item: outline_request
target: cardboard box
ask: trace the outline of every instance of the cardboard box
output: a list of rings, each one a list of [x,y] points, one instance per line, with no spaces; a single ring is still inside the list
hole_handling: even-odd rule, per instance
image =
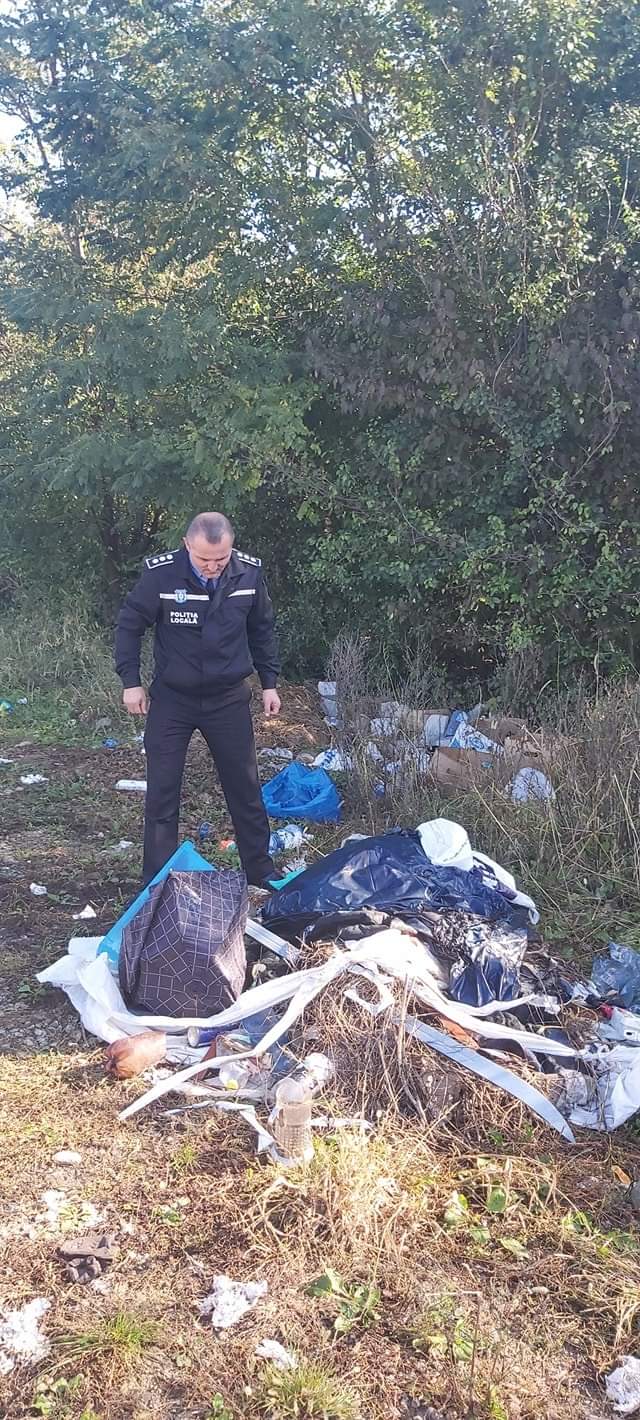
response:
[[[458,750],[440,746],[434,753],[429,764],[429,773],[443,790],[449,789],[463,792],[493,781],[499,788],[507,788],[520,769],[529,767],[540,770],[548,775],[549,771],[543,752],[535,748],[516,748],[501,755],[469,749]]]
[[[496,716],[485,718],[480,718],[474,728],[504,746],[509,740],[519,744],[523,744],[531,739],[531,732],[524,721],[504,716]]]
[[[443,789],[451,788],[460,791],[469,789],[482,780],[487,781],[496,775],[496,766],[501,762],[496,756],[486,752],[479,752],[469,749],[453,749],[442,746],[435,750],[429,765],[429,773]]]

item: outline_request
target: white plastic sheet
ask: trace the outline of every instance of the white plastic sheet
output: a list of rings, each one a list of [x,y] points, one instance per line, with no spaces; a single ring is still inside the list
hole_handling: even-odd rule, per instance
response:
[[[561,1106],[573,1124],[598,1131],[611,1131],[623,1124],[640,1110],[640,1049],[633,1045],[619,1044],[599,1056],[585,1056],[590,1068],[589,1074],[572,1071],[560,1071],[564,1099]]]
[[[525,803],[531,801],[536,801],[540,803],[547,803],[556,799],[555,791],[549,777],[541,770],[534,767],[523,767],[518,772],[505,791],[508,797],[515,803]]]
[[[352,945],[344,951],[337,951],[321,965],[268,981],[244,993],[233,1006],[207,1021],[197,1020],[182,1021],[183,1025],[229,1026],[250,1015],[288,1000],[289,1004],[284,1014],[257,1045],[232,1057],[216,1057],[209,1063],[212,1068],[220,1068],[232,1058],[237,1062],[244,1058],[260,1057],[299,1019],[307,1005],[334,980],[355,967],[364,975],[370,969],[374,980],[379,968],[389,977],[408,982],[416,995],[447,1018],[454,1020],[476,1034],[490,1039],[513,1040],[529,1052],[575,1058],[575,1051],[567,1045],[523,1031],[513,1030],[476,1017],[466,1008],[445,998],[433,981],[428,951],[417,939],[394,929],[388,929]],[[127,1119],[171,1090],[179,1087],[202,1069],[201,1061],[178,1072],[171,1078],[157,1082],[150,1090],[122,1112],[120,1118]],[[165,1029],[176,1023],[165,1017],[137,1017],[138,1021],[147,1028]]]
[[[637,1414],[640,1410],[640,1360],[636,1357],[625,1355],[620,1358],[619,1366],[606,1377],[606,1395],[618,1415],[628,1416]]]
[[[247,1312],[253,1309],[269,1290],[267,1281],[241,1283],[224,1275],[218,1275],[213,1278],[212,1292],[200,1304],[200,1316],[211,1318],[212,1328],[219,1330],[225,1330],[236,1324]]]
[[[507,889],[508,895],[515,905],[525,908],[528,912],[533,926],[539,921],[539,914],[535,904],[529,896],[517,889],[515,879],[509,871],[484,854],[472,849],[466,830],[456,822],[441,818],[418,825],[417,830],[425,855],[435,864],[445,867],[453,867],[463,871],[469,871],[474,867],[478,867],[496,878],[501,885]]]
[[[470,871],[474,865],[473,854],[468,836],[464,828],[455,822],[440,818],[420,824],[417,829],[425,855],[436,865],[446,867],[453,867],[463,871]]]

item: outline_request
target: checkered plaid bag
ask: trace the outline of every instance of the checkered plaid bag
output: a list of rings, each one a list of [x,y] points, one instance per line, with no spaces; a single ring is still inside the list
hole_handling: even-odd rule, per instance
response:
[[[232,1004],[243,990],[246,971],[244,934],[248,912],[247,882],[243,872],[227,871],[173,872],[152,888],[148,899],[123,931],[119,960],[119,982],[127,1005],[154,1015],[210,1017]]]

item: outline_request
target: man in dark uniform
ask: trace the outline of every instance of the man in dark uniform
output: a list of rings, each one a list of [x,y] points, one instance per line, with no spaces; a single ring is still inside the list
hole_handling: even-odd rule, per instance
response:
[[[203,513],[193,518],[180,549],[148,557],[140,580],[126,598],[119,614],[116,636],[116,667],[124,687],[123,701],[129,713],[147,715],[144,740],[147,763],[143,880],[146,885],[177,848],[181,785],[187,749],[194,731],[199,728],[211,751],[234,826],[238,851],[249,883],[263,887],[275,873],[269,850],[269,826],[260,791],[247,678],[255,667],[261,680],[265,715],[279,714],[280,702],[276,687],[280,667],[272,607],[259,559],[234,550],[233,526],[221,513]],[[140,659],[143,634],[155,625],[155,675],[150,690],[150,705],[141,682]]]

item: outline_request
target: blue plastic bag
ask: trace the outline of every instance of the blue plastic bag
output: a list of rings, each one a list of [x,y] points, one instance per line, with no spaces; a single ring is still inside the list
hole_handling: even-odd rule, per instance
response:
[[[593,959],[591,982],[597,995],[604,997],[614,994],[626,1009],[637,1012],[640,1007],[640,954],[625,944],[608,943],[607,950],[610,956]]]
[[[124,928],[137,913],[149,896],[150,888],[167,877],[170,871],[215,871],[214,866],[201,856],[190,841],[185,841],[180,846],[112,927],[103,939],[98,949],[98,954],[107,953],[110,962],[115,964],[118,960],[122,936]]]
[[[313,769],[294,761],[283,769],[263,787],[262,794],[264,805],[270,817],[282,819],[302,819],[315,822],[335,822],[339,820],[342,803],[334,784],[324,769]]]

